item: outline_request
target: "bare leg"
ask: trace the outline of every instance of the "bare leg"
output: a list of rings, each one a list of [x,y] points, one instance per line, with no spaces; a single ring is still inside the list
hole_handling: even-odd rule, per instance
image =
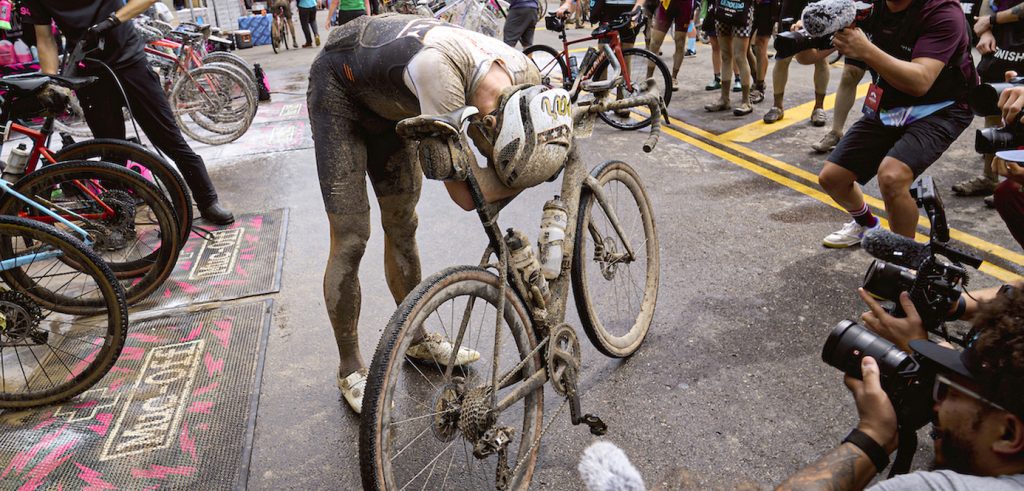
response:
[[[885,157],[880,165],[877,177],[881,193],[885,204],[885,208],[889,218],[891,231],[910,238],[914,237],[918,220],[918,211],[916,202],[909,192],[910,186],[914,178],[912,170],[904,163],[892,157]]]
[[[773,70],[773,89],[774,97],[773,106],[780,109],[784,109],[784,94],[786,85],[788,81],[788,72],[792,57],[775,60]]]
[[[835,110],[833,118],[832,133],[840,137],[844,132],[845,123],[856,99],[856,89],[865,72],[862,68],[847,64],[844,67],[836,95]]]
[[[361,213],[347,214],[338,214],[328,213],[331,240],[330,249],[323,285],[325,302],[338,347],[340,359],[339,373],[344,376],[366,366],[359,351],[357,328],[361,304],[361,290],[358,275],[359,264],[364,253],[365,247],[370,235],[369,211]]]
[[[716,76],[720,76],[721,72],[722,59],[720,49],[720,45],[717,36],[710,36],[709,40],[712,50],[712,61],[714,73]]]
[[[720,100],[727,108],[730,103],[730,98],[731,84],[733,76],[734,56],[737,52],[734,48],[734,39],[730,36],[719,36],[719,40],[722,63],[722,86]],[[743,56],[741,50],[739,55]]]
[[[742,91],[741,107],[746,105],[749,109],[750,99],[751,75],[750,66],[748,58],[753,56],[750,52],[750,37],[745,38],[735,38],[732,43],[733,58],[736,63],[739,70],[740,80]]]

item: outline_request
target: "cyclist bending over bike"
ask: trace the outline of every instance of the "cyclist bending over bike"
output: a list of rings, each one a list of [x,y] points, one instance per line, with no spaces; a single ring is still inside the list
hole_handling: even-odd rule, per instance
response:
[[[284,23],[288,30],[292,40],[293,47],[298,49],[297,38],[295,32],[295,28],[292,19],[291,0],[274,0],[273,5],[274,17],[280,16],[284,19]]]
[[[415,209],[419,197],[422,177],[415,146],[396,135],[397,121],[420,115],[444,115],[470,104],[480,111],[471,126],[471,136],[483,156],[500,156],[501,177],[493,169],[470,165],[487,201],[501,200],[554,174],[567,157],[570,135],[549,126],[554,117],[535,109],[540,120],[519,111],[521,99],[531,100],[541,88],[524,89],[541,81],[535,65],[523,54],[496,39],[432,19],[406,15],[374,17],[363,16],[335,29],[311,67],[307,97],[321,190],[329,220],[331,244],[324,280],[325,301],[340,355],[337,385],[354,411],[360,412],[367,371],[359,352],[357,326],[361,300],[358,270],[370,232],[369,206],[365,180],[369,175],[380,209],[385,238],[385,277],[397,304],[422,280],[415,233],[418,221]],[[454,344],[434,333],[413,344],[407,353],[412,357],[447,364]],[[468,186],[463,181],[445,181],[452,199],[468,211],[474,207]],[[460,365],[477,361],[480,353],[461,347],[455,362]],[[528,140],[525,131],[545,131],[542,145],[518,145]]]

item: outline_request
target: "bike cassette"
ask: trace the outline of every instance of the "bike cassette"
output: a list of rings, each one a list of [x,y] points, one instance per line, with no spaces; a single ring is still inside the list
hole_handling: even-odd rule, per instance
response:
[[[562,324],[551,330],[547,348],[547,365],[553,389],[561,396],[567,396],[569,385],[564,377],[573,376],[578,372],[581,362],[581,353],[579,341],[573,328],[566,324]]]
[[[34,344],[46,344],[49,332],[36,330],[42,317],[42,312],[38,305],[28,296],[18,292],[10,291],[2,291],[0,295],[0,347],[4,346],[21,345],[26,342]]]
[[[97,242],[92,246],[96,249],[111,251],[119,250],[133,243],[136,237],[136,232],[134,228],[136,209],[135,199],[127,192],[119,190],[108,190],[101,195],[101,200],[114,211],[114,216],[101,221],[105,230],[93,235]]]

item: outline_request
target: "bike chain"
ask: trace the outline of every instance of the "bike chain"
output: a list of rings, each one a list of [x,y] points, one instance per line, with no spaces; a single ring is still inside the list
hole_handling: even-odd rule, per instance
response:
[[[551,426],[565,408],[570,399],[566,398],[549,421],[540,434],[522,457],[517,463],[516,467],[511,472],[510,476],[514,476],[517,475],[521,466],[525,461],[533,452],[539,444],[545,434],[547,433]]]

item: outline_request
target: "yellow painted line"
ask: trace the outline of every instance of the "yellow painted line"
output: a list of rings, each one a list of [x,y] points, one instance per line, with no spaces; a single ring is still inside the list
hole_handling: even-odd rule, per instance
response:
[[[740,127],[719,135],[724,139],[737,142],[748,143],[803,121],[809,119],[814,108],[814,100],[786,110],[784,119],[772,124],[767,124],[760,120]],[[830,111],[835,105],[835,93],[826,96],[823,108]],[[862,98],[866,95],[869,84],[865,83],[857,86],[857,99]]]
[[[835,203],[832,198],[817,187],[813,187],[777,173],[748,160],[706,143],[667,126],[662,126],[662,132],[768,179],[813,198],[827,205],[845,212],[842,207]],[[1024,256],[961,231],[950,228],[951,238],[971,246],[981,251],[1006,260],[1015,264],[1024,266]],[[790,168],[797,170],[794,174],[813,177],[816,183],[816,176],[808,172],[741,146],[724,141],[701,129],[673,120],[673,124],[677,125],[729,148],[737,150],[757,160],[763,160],[770,165],[781,169]],[[986,262],[978,270],[1004,282],[1008,282],[1024,280],[1022,276],[993,264]],[[879,209],[884,209],[884,203],[876,198],[865,195],[865,200],[872,206]],[[924,217],[920,217],[919,222],[926,230],[929,224]],[[927,237],[919,233],[915,236],[917,241],[927,241]],[[888,220],[879,216],[882,225],[888,228]],[[771,164],[771,160],[780,165]]]

